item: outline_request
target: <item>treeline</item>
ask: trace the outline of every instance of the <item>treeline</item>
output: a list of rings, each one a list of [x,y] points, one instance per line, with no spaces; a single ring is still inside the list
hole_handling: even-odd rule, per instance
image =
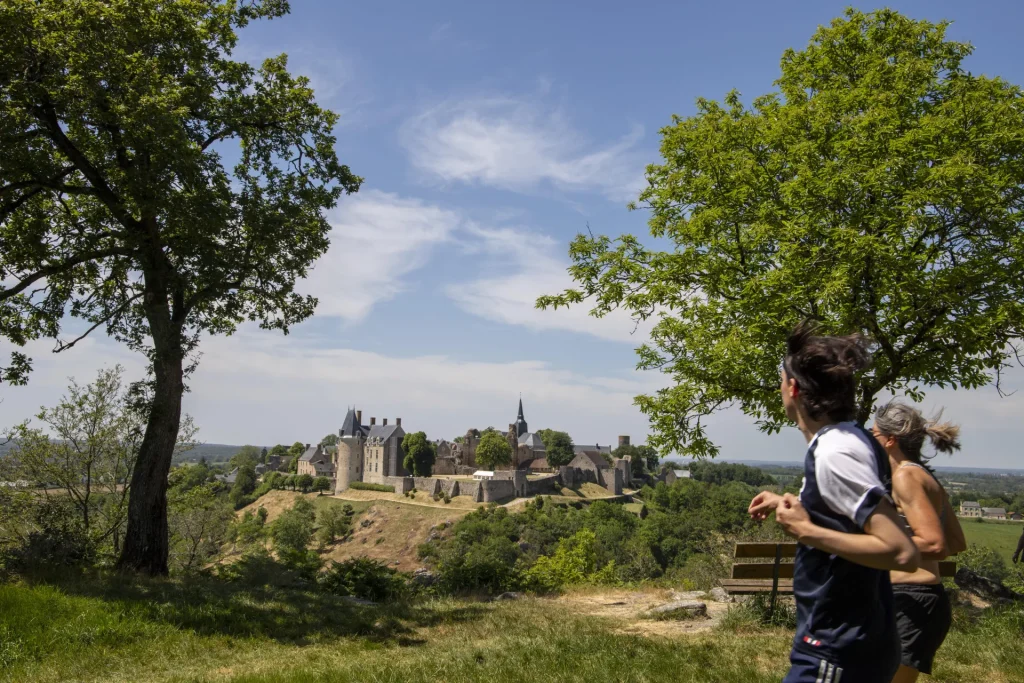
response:
[[[753,525],[745,511],[757,488],[738,481],[716,484],[690,479],[645,488],[641,494],[646,509],[639,515],[618,504],[598,500],[583,508],[552,504],[539,497],[515,514],[502,507],[485,508],[467,515],[439,538],[420,546],[420,556],[436,569],[441,587],[447,591],[483,591],[491,594],[515,590],[550,591],[567,584],[586,582],[613,583],[665,578],[696,588],[710,588],[726,571],[732,539],[780,537],[775,525]]]
[[[732,481],[742,482],[751,486],[773,486],[778,483],[775,478],[758,468],[742,464],[726,463],[718,463],[707,461],[695,461],[690,464],[689,469],[692,479],[715,484],[722,484]]]

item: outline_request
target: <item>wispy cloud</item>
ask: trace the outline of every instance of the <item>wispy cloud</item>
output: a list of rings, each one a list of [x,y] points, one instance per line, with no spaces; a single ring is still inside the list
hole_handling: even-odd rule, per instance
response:
[[[547,236],[515,227],[487,228],[470,223],[462,231],[464,249],[481,253],[485,274],[474,280],[451,284],[446,289],[447,295],[465,311],[474,315],[506,324],[522,326],[535,330],[562,330],[586,334],[609,340],[629,342],[638,345],[646,341],[653,322],[649,320],[638,323],[624,313],[618,311],[599,319],[589,315],[589,307],[586,303],[566,309],[540,311],[535,306],[536,299],[543,294],[556,294],[574,285],[567,271],[568,264],[559,255],[564,249],[564,245]]]
[[[485,185],[516,191],[530,191],[546,183],[567,191],[597,191],[616,201],[633,200],[642,186],[644,165],[636,147],[643,135],[643,127],[635,126],[617,141],[594,145],[572,125],[563,111],[525,98],[484,97],[445,102],[427,109],[404,124],[399,135],[414,167],[429,177],[445,182],[460,182]]]
[[[299,291],[319,297],[318,315],[342,317],[351,321],[360,321],[379,303],[392,299],[407,286],[406,277],[429,262],[433,247],[447,241],[462,220],[458,213],[422,201],[375,190],[363,190],[350,198],[344,199],[329,217],[332,226],[330,250],[315,265],[309,277],[299,286]]]

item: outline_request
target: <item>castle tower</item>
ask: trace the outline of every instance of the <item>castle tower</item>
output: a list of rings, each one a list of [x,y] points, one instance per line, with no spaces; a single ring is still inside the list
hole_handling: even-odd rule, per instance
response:
[[[350,409],[347,414],[342,427],[339,431],[339,437],[335,459],[336,486],[335,493],[346,490],[352,481],[363,481],[362,475],[365,435],[361,422],[361,412]]]

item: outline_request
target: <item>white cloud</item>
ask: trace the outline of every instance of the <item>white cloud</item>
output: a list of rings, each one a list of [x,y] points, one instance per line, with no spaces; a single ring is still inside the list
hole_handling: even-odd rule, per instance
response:
[[[354,321],[363,319],[376,304],[392,299],[407,286],[405,277],[428,263],[433,247],[448,240],[461,221],[458,213],[416,200],[374,190],[364,190],[349,198],[345,198],[329,216],[332,226],[330,250],[315,265],[311,273],[299,287],[300,291],[319,297],[318,315],[342,317]]]
[[[634,199],[642,186],[644,165],[635,148],[643,133],[642,127],[634,126],[630,132],[614,143],[595,147],[578,132],[560,109],[550,109],[527,100],[508,97],[492,97],[450,101],[430,108],[408,121],[402,128],[400,137],[417,169],[442,181],[473,183],[517,191],[529,191],[547,182],[562,190],[597,190],[616,201]]]
[[[513,420],[520,391],[532,429],[557,426],[568,431],[580,442],[610,443],[620,432],[641,440],[646,431],[646,420],[632,404],[635,394],[655,389],[654,377],[632,373],[584,376],[535,360],[499,362],[469,361],[442,355],[396,357],[345,348],[321,348],[310,344],[297,333],[287,337],[246,325],[230,337],[204,338],[201,345],[203,355],[184,400],[184,410],[195,418],[203,441],[214,443],[256,443],[262,445],[300,440],[312,442],[339,427],[349,404],[364,410],[364,420],[402,417],[406,431],[426,431],[432,438],[453,437],[471,427],[504,427]],[[40,405],[52,405],[63,392],[69,374],[81,381],[90,381],[99,367],[119,362],[129,367],[129,379],[139,378],[144,370],[140,359],[107,338],[99,337],[66,354],[48,355],[49,346],[39,343],[30,346],[38,368],[27,387],[4,387],[0,409],[0,428],[30,417]]]
[[[653,321],[649,319],[638,324],[627,313],[616,311],[600,319],[589,315],[590,306],[588,302],[570,307],[544,311],[536,309],[535,302],[540,295],[558,293],[575,285],[567,271],[568,264],[555,255],[565,247],[549,237],[514,228],[485,228],[469,223],[463,232],[472,239],[465,248],[484,253],[487,274],[475,280],[448,285],[445,292],[466,312],[501,323],[524,326],[534,330],[564,330],[588,334],[609,340],[629,342],[638,345],[647,340]]]

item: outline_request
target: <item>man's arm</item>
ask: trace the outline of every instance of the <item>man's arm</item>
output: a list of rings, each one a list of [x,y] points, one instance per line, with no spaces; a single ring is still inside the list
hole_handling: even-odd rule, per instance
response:
[[[916,571],[920,560],[919,551],[902,529],[895,509],[888,499],[881,500],[865,521],[863,534],[853,534],[836,531],[815,525],[797,498],[790,494],[785,494],[776,510],[776,521],[781,524],[786,532],[804,544],[841,557],[855,563],[880,570],[910,572]]]

